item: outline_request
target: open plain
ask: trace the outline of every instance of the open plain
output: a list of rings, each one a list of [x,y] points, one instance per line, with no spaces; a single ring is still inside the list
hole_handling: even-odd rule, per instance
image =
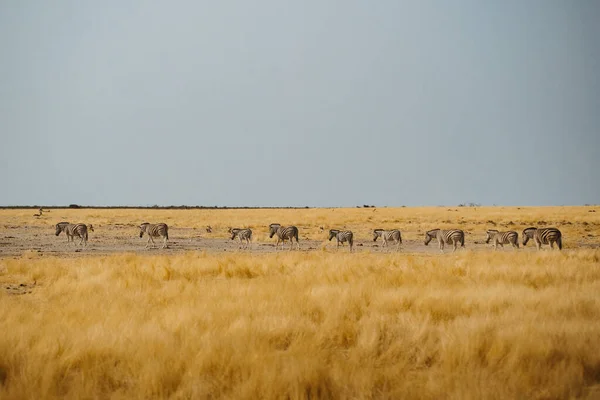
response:
[[[0,399],[45,398],[405,398],[502,399],[600,398],[600,207],[409,207],[405,208],[168,210],[138,209],[52,209],[35,218],[33,209],[0,209]],[[528,226],[560,228],[565,249],[536,251],[532,242],[516,251],[508,246],[496,251],[484,243],[486,228],[521,231]],[[424,246],[424,231],[437,228],[463,228],[466,236],[465,249],[440,254],[436,241]],[[301,251],[274,251],[275,239],[268,239],[268,225],[274,222],[299,226]],[[140,239],[138,225],[143,222],[169,223],[169,249],[144,249],[146,238]],[[54,236],[54,225],[62,221],[94,224],[86,249],[69,243],[64,235]],[[371,240],[373,228],[401,229],[404,242],[398,252]],[[329,228],[351,229],[355,235],[355,252],[337,248],[326,239]],[[228,238],[227,227],[251,228],[254,233],[252,249],[242,250]]]

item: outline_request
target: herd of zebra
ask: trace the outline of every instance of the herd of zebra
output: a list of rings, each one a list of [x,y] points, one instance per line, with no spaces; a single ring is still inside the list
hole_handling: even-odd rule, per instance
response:
[[[539,228],[530,227],[522,231],[523,247],[532,239],[539,251],[544,244],[554,248],[554,243],[562,251],[562,233],[556,228]],[[429,244],[433,239],[437,239],[440,251],[444,251],[445,244],[452,245],[454,252],[459,245],[464,248],[465,240],[465,233],[459,229],[444,230],[440,229],[433,229],[425,233],[425,245]],[[280,243],[284,246],[286,241],[290,241],[290,251],[294,246],[294,239],[298,250],[300,249],[299,240],[299,229],[295,226],[283,226],[277,223],[269,224],[269,238],[277,237],[275,248],[277,250]],[[74,242],[75,236],[80,238],[79,245],[87,246],[88,230],[94,231],[93,226],[80,223],[74,225],[67,222],[56,223],[56,237],[62,232],[66,234],[68,242]],[[145,222],[139,226],[140,231],[139,235],[141,239],[145,233],[149,239],[144,247],[155,246],[154,238],[163,238],[162,248],[166,248],[169,237],[167,224],[163,223],[152,224]],[[517,231],[509,231],[503,232],[496,230],[487,230],[486,243],[492,242],[494,249],[499,246],[511,245],[515,248],[519,248],[518,235]],[[397,229],[388,230],[380,229],[373,229],[373,242],[381,237],[384,247],[395,243],[397,251],[402,241],[401,232]],[[336,239],[337,247],[347,242],[351,253],[353,249],[354,239],[353,231],[348,230],[330,229],[328,240]],[[240,242],[240,247],[248,248],[251,244],[252,236],[252,230],[248,228],[229,228],[228,232],[231,236],[231,240],[238,238]],[[320,231],[325,231],[322,226]]]

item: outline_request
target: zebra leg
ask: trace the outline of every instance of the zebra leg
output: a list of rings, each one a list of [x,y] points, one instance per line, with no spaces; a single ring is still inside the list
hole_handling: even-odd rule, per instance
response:
[[[457,249],[458,242],[457,241],[453,241],[453,251],[454,253]]]
[[[163,247],[162,247],[163,249],[168,247],[167,244],[167,237],[165,236],[163,240]]]

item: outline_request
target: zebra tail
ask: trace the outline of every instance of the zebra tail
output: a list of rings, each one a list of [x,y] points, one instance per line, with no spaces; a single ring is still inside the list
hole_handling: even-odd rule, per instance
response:
[[[562,237],[559,237],[556,242],[557,242],[557,247],[558,245],[559,250],[562,250]]]
[[[461,238],[461,247],[464,247],[464,234]]]

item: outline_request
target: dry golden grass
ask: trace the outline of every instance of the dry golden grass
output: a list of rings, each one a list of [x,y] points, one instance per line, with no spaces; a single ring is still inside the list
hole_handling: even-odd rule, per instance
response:
[[[100,229],[120,224],[129,224],[133,232],[141,222],[166,222],[170,227],[170,236],[185,236],[191,234],[188,229],[204,232],[205,225],[213,226],[213,237],[228,237],[227,227],[247,227],[253,229],[256,241],[268,240],[268,224],[277,222],[287,225],[297,225],[300,229],[300,236],[305,239],[322,240],[326,235],[318,229],[323,226],[326,230],[332,228],[352,229],[359,238],[369,238],[373,228],[400,228],[405,238],[423,240],[425,230],[437,228],[460,228],[480,240],[485,240],[485,230],[491,228],[520,231],[530,226],[557,226],[564,234],[566,247],[577,247],[575,242],[588,242],[600,228],[600,206],[582,207],[435,207],[387,208],[262,209],[192,210],[126,209],[55,209],[39,218],[31,216],[38,211],[29,209],[0,210],[0,233],[3,227],[25,225],[52,228],[56,223],[64,220],[89,223]],[[598,213],[589,211],[598,209]]]
[[[20,257],[0,259],[0,284],[12,287],[25,284],[27,294],[17,295],[0,289],[0,399],[83,398],[407,398],[502,399],[599,398],[600,392],[600,249],[568,249],[564,251],[462,251],[447,255],[356,253],[320,251],[271,254],[190,252],[173,255],[122,255],[57,258],[30,252]],[[596,216],[581,207],[548,214],[542,208],[494,214],[494,209],[449,211],[437,209],[319,210],[228,210],[219,218],[219,211],[61,210],[67,218],[101,225],[142,220],[161,220],[174,225],[220,226],[239,225],[245,219],[259,227],[279,219],[317,230],[319,225],[340,225],[368,231],[370,224],[404,226],[415,224],[414,234],[452,213],[460,215],[467,229],[482,229],[487,222],[571,221],[569,235],[581,234],[591,226],[593,236],[598,234]],[[26,223],[13,209],[0,212],[4,225]],[[367,221],[367,211],[379,216]]]

